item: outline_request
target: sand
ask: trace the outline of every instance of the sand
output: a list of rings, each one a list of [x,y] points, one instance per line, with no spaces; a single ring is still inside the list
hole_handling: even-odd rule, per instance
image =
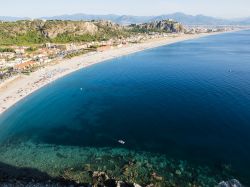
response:
[[[39,71],[34,72],[29,75],[19,75],[12,78],[0,84],[0,115],[13,106],[19,101],[35,91],[52,82],[79,69],[111,59],[137,52],[148,49],[170,44],[178,42],[202,37],[219,33],[206,33],[204,34],[194,34],[190,35],[186,34],[182,34],[175,37],[167,37],[149,40],[142,43],[136,44],[130,44],[126,46],[119,48],[114,48],[107,51],[101,52],[93,52],[76,57],[70,59],[62,60],[58,63],[53,65],[49,65],[44,68],[37,70]]]

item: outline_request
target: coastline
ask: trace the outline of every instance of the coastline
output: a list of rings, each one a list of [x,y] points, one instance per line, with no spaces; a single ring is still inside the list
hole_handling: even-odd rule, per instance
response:
[[[137,44],[130,44],[127,46],[119,48],[116,48],[102,52],[97,52],[85,54],[71,59],[63,59],[58,63],[53,65],[49,65],[32,73],[29,75],[20,75],[12,78],[0,84],[0,116],[7,110],[14,105],[24,98],[46,85],[64,76],[86,67],[108,60],[127,55],[145,50],[150,49],[183,41],[195,39],[207,36],[221,34],[226,32],[218,32],[216,33],[188,34],[184,34],[174,37],[169,37],[154,39]]]

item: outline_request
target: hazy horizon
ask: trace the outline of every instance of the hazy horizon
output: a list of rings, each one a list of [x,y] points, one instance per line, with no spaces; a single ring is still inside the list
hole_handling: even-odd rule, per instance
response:
[[[0,13],[0,17],[8,17],[21,18],[25,18],[36,19],[48,17],[54,17],[67,15],[69,15],[67,16],[80,14],[85,15],[89,15],[104,16],[108,15],[123,16],[130,16],[147,17],[151,17],[165,15],[175,14],[178,13],[192,16],[196,16],[200,15],[204,16],[211,17],[219,19],[226,19],[224,20],[237,19],[235,20],[242,18],[250,18],[250,16],[236,17],[228,18],[215,16],[211,15],[201,14],[191,14],[183,12],[174,12],[162,14],[148,15],[143,15],[125,14],[118,14],[114,13],[100,14],[80,12],[75,12],[77,13],[68,13],[52,15],[45,15],[33,17],[34,16],[21,16],[5,15],[1,15]]]
[[[236,18],[250,17],[249,9],[250,5],[250,0],[238,0],[237,2],[234,0],[220,0],[219,2],[215,0],[211,0],[209,1],[203,0],[197,3],[196,0],[188,0],[184,2],[181,0],[157,0],[153,1],[145,0],[137,0],[137,2],[133,2],[132,0],[128,0],[125,2],[120,2],[113,0],[108,0],[104,3],[100,3],[100,0],[85,1],[75,0],[71,0],[70,2],[66,0],[55,0],[51,1],[47,0],[40,1],[24,0],[23,1],[13,0],[6,1],[0,0],[1,6],[0,8],[1,16],[24,17],[36,18],[43,17],[48,17],[61,15],[68,14],[89,14],[102,15],[111,14],[122,15],[145,16],[154,16],[166,14],[170,14],[178,12],[191,15],[198,15],[200,14],[213,17],[229,19]]]

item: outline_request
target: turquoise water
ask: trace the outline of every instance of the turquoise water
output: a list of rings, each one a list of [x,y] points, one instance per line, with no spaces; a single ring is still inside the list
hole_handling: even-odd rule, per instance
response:
[[[101,63],[76,72],[50,84],[26,98],[1,116],[0,121],[0,135],[1,149],[0,162],[14,166],[36,168],[53,176],[59,176],[69,168],[76,168],[73,173],[67,174],[74,178],[79,175],[78,171],[84,170],[84,165],[90,166],[94,170],[104,170],[113,177],[145,184],[152,182],[162,186],[192,183],[203,186],[215,184],[221,180],[232,178],[240,179],[243,184],[250,184],[250,31],[235,32],[182,42],[137,53]],[[129,167],[128,171],[137,173],[139,177],[134,178],[119,168]],[[151,177],[155,171],[163,179]],[[120,144],[117,140],[124,140],[126,144]],[[87,181],[89,177],[82,177],[82,181]],[[126,164],[132,160],[135,164],[130,165]],[[26,160],[34,160],[34,163]]]

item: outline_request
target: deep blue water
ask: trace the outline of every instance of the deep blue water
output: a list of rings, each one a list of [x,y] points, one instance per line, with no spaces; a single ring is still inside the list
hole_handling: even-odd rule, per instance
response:
[[[234,33],[229,33],[192,40],[161,47],[115,59],[86,68],[60,79],[36,92],[13,107],[0,117],[0,137],[1,141],[18,139],[31,140],[38,143],[101,147],[123,147],[131,149],[162,153],[172,157],[213,166],[222,163],[231,164],[236,172],[236,176],[242,177],[245,183],[250,181],[250,50],[250,31],[242,31]],[[117,144],[118,139],[126,140],[126,145]]]

